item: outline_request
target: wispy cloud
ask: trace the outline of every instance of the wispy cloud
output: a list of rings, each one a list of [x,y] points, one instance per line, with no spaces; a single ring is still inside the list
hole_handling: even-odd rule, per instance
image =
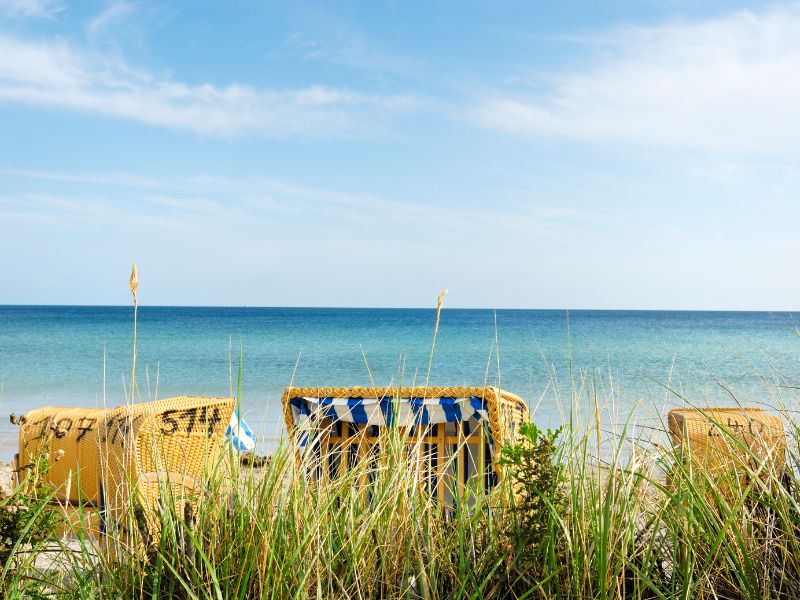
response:
[[[399,225],[418,231],[436,231],[437,236],[456,238],[468,236],[486,237],[488,231],[507,240],[530,240],[539,244],[574,245],[577,238],[590,245],[599,242],[602,236],[584,232],[586,220],[592,222],[595,228],[616,227],[621,216],[560,207],[509,203],[501,215],[491,207],[454,207],[421,201],[415,202],[370,194],[344,192],[317,188],[263,176],[241,178],[207,175],[178,176],[162,178],[123,173],[71,173],[0,168],[0,176],[28,181],[26,194],[0,196],[0,214],[7,219],[31,219],[37,215],[47,215],[67,222],[76,220],[98,222],[146,219],[149,225],[156,220],[206,223],[215,227],[223,219],[229,227],[252,228],[283,218],[294,227],[312,228],[318,226],[328,230],[333,226],[352,231],[362,227],[371,232],[394,232]],[[51,182],[61,182],[58,193],[36,191],[35,180],[41,181],[48,190]]]
[[[135,13],[137,9],[137,5],[132,2],[125,0],[117,0],[112,2],[101,12],[87,23],[86,28],[87,32],[91,35],[98,35],[110,28],[122,22]]]
[[[752,162],[746,163],[731,161],[726,161],[703,166],[696,170],[694,174],[700,177],[722,180],[743,179],[747,178],[773,181],[787,179],[795,179],[800,173],[800,168],[797,164],[781,163],[766,163]]]
[[[387,126],[391,119],[421,105],[417,98],[405,95],[380,95],[318,85],[291,89],[266,89],[243,84],[217,85],[209,84],[191,85],[136,68],[124,62],[100,57],[62,41],[31,41],[0,34],[0,102],[63,108],[119,118],[214,137],[253,135],[273,137],[306,136],[332,137],[367,136]]]
[[[409,76],[419,72],[424,66],[424,61],[406,56],[391,56],[372,44],[359,32],[349,28],[342,27],[333,35],[333,39],[324,40],[311,37],[298,31],[291,34],[284,40],[282,47],[287,53],[298,56],[306,60],[317,60],[355,69]]]
[[[5,293],[12,302],[22,288],[43,301],[53,298],[31,278],[51,271],[55,261],[93,265],[99,278],[134,255],[141,264],[149,264],[161,302],[228,304],[256,303],[309,304],[308,285],[320,290],[341,290],[341,279],[378,281],[382,274],[395,281],[394,273],[410,267],[414,283],[401,301],[394,290],[369,297],[320,296],[323,303],[416,304],[413,289],[428,289],[444,278],[453,289],[474,290],[476,280],[492,279],[486,295],[471,296],[467,304],[525,306],[534,301],[540,306],[655,306],[694,308],[787,306],[774,298],[793,298],[791,278],[785,277],[786,257],[798,253],[789,227],[771,229],[768,241],[756,233],[764,228],[750,219],[745,230],[737,229],[726,213],[714,219],[689,219],[685,214],[655,219],[646,211],[569,207],[559,203],[505,202],[501,205],[443,204],[424,198],[394,198],[387,195],[336,191],[262,176],[200,175],[153,176],[118,172],[21,171],[1,168],[0,223],[6,224],[7,235],[0,237],[0,249],[20,255],[6,274],[16,285]],[[697,289],[720,289],[716,301],[688,299],[674,285],[674,272]],[[196,273],[207,275],[217,285],[192,284]],[[91,302],[110,302],[107,289],[91,297]],[[76,287],[73,302],[89,301]],[[694,268],[702,255],[702,269]]]
[[[287,3],[284,9],[293,24],[292,31],[268,57],[277,59],[289,57],[306,61],[317,61],[359,72],[368,79],[385,81],[396,76],[414,79],[419,78],[426,69],[427,60],[413,55],[413,44],[396,45],[386,31],[370,26],[350,11],[342,10],[332,10],[324,3]]]
[[[549,135],[594,142],[618,141],[642,145],[796,156],[800,149],[800,5],[792,3],[758,11],[739,11],[715,20],[648,27],[625,27],[601,36],[596,52],[601,57],[582,69],[554,76],[546,93],[533,95],[504,91],[485,98],[470,110],[469,117],[485,127],[522,136]]]
[[[59,13],[66,9],[66,5],[62,2],[58,0],[0,0],[0,15],[5,15],[14,18],[45,18],[52,19]]]

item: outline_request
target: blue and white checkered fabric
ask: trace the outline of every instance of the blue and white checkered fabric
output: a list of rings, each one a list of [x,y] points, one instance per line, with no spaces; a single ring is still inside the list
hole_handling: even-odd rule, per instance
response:
[[[418,425],[424,426],[465,421],[472,419],[488,425],[488,413],[484,400],[474,396],[461,398],[446,397],[434,398],[402,398],[398,401],[390,397],[384,398],[319,398],[305,397],[293,398],[290,403],[294,421],[299,433],[298,440],[300,446],[306,446],[308,439],[308,433],[316,420],[322,418],[365,425],[406,427]]]

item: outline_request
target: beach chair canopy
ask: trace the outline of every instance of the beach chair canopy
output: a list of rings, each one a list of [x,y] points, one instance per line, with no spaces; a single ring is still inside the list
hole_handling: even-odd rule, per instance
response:
[[[293,423],[299,431],[308,430],[318,419],[326,419],[363,425],[386,427],[396,426],[402,427],[425,426],[474,420],[488,425],[489,417],[486,401],[480,397],[471,395],[464,397],[411,397],[407,398],[377,397],[366,398],[358,397],[321,397],[305,396],[292,398],[290,402]],[[301,445],[305,444],[306,437],[298,440]]]
[[[524,401],[515,395],[495,387],[352,387],[348,388],[286,388],[283,398],[284,416],[288,431],[301,433],[312,428],[315,423],[322,419],[381,427],[411,427],[475,421],[484,425],[490,433],[501,441],[515,435],[517,426],[528,419],[528,409]],[[301,435],[297,435],[297,442],[303,445],[308,441]]]

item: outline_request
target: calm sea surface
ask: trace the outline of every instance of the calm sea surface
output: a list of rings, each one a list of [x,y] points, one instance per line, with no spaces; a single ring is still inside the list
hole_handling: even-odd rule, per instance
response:
[[[539,422],[553,426],[562,420],[558,397],[568,404],[570,386],[583,380],[600,389],[601,403],[611,406],[606,420],[620,422],[633,412],[642,423],[656,419],[670,406],[684,402],[678,395],[666,392],[667,384],[693,404],[731,404],[733,395],[744,404],[794,403],[794,388],[800,380],[800,343],[793,314],[780,313],[522,310],[443,310],[430,376],[430,384],[467,385],[498,384],[529,401]],[[246,419],[262,439],[262,450],[268,450],[281,435],[280,393],[286,385],[335,386],[425,383],[436,312],[426,309],[217,308],[144,307],[139,309],[137,380],[144,399],[184,394],[226,396],[231,390],[231,358],[235,393],[240,346],[242,350],[242,396]],[[133,315],[131,307],[0,306],[0,458],[10,457],[16,444],[16,429],[8,422],[8,414],[47,404],[99,406],[121,404],[130,385]],[[578,408],[591,411],[590,394],[583,393]]]

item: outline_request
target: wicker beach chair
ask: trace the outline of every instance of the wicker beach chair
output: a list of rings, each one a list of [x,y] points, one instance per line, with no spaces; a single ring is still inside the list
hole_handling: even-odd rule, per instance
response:
[[[97,445],[88,441],[87,434],[97,427],[107,411],[93,408],[44,407],[29,412],[20,419],[18,466],[22,472],[31,467],[36,460],[43,458],[49,463],[44,478],[55,489],[55,498],[67,504],[81,503],[91,507],[99,504],[101,480]]]
[[[235,403],[234,398],[214,398],[181,396],[153,402],[121,407],[110,412],[92,435],[103,450],[101,460],[104,477],[103,501],[110,522],[120,524],[131,505],[141,506],[150,526],[154,525],[155,512],[164,508],[165,495],[174,502],[193,504],[199,491],[199,482],[208,476],[208,470],[218,465],[225,435]]]
[[[486,488],[496,484],[501,474],[498,458],[501,447],[515,440],[519,425],[530,420],[527,404],[515,395],[495,387],[402,387],[298,388],[288,387],[284,392],[282,400],[285,422],[302,461],[311,456],[315,467],[312,476],[337,478],[358,462],[372,457],[381,437],[381,430],[390,427],[399,428],[407,434],[406,441],[421,446],[429,477],[430,491],[441,501],[452,501],[455,494],[460,495],[471,478],[482,479]]]
[[[772,474],[780,476],[785,468],[786,439],[783,424],[780,418],[761,409],[751,408],[710,408],[706,409],[673,409],[668,416],[668,427],[674,445],[678,448],[685,463],[696,469],[702,469],[705,476],[711,479],[737,477],[742,482],[746,473],[760,472],[766,475]]]
[[[55,500],[69,508],[80,503],[81,513],[102,510],[103,522],[98,527],[103,534],[108,523],[121,528],[128,508],[135,505],[141,508],[149,527],[154,525],[156,511],[164,507],[165,497],[178,502],[192,502],[209,468],[217,465],[235,404],[235,399],[180,396],[153,402],[133,404],[106,410],[48,407],[31,411],[21,420],[19,454],[20,470],[24,469],[40,456],[44,456],[49,466],[44,478],[55,489]]]
[[[19,450],[16,457],[15,472],[18,479],[34,466],[35,461],[42,460],[47,461],[47,468],[43,475],[44,481],[52,487],[54,492],[53,501],[65,515],[64,524],[58,534],[63,534],[74,529],[81,521],[85,530],[99,537],[101,530],[101,480],[99,451],[96,445],[88,441],[86,435],[98,425],[107,411],[95,408],[43,407],[29,412],[20,419]]]

